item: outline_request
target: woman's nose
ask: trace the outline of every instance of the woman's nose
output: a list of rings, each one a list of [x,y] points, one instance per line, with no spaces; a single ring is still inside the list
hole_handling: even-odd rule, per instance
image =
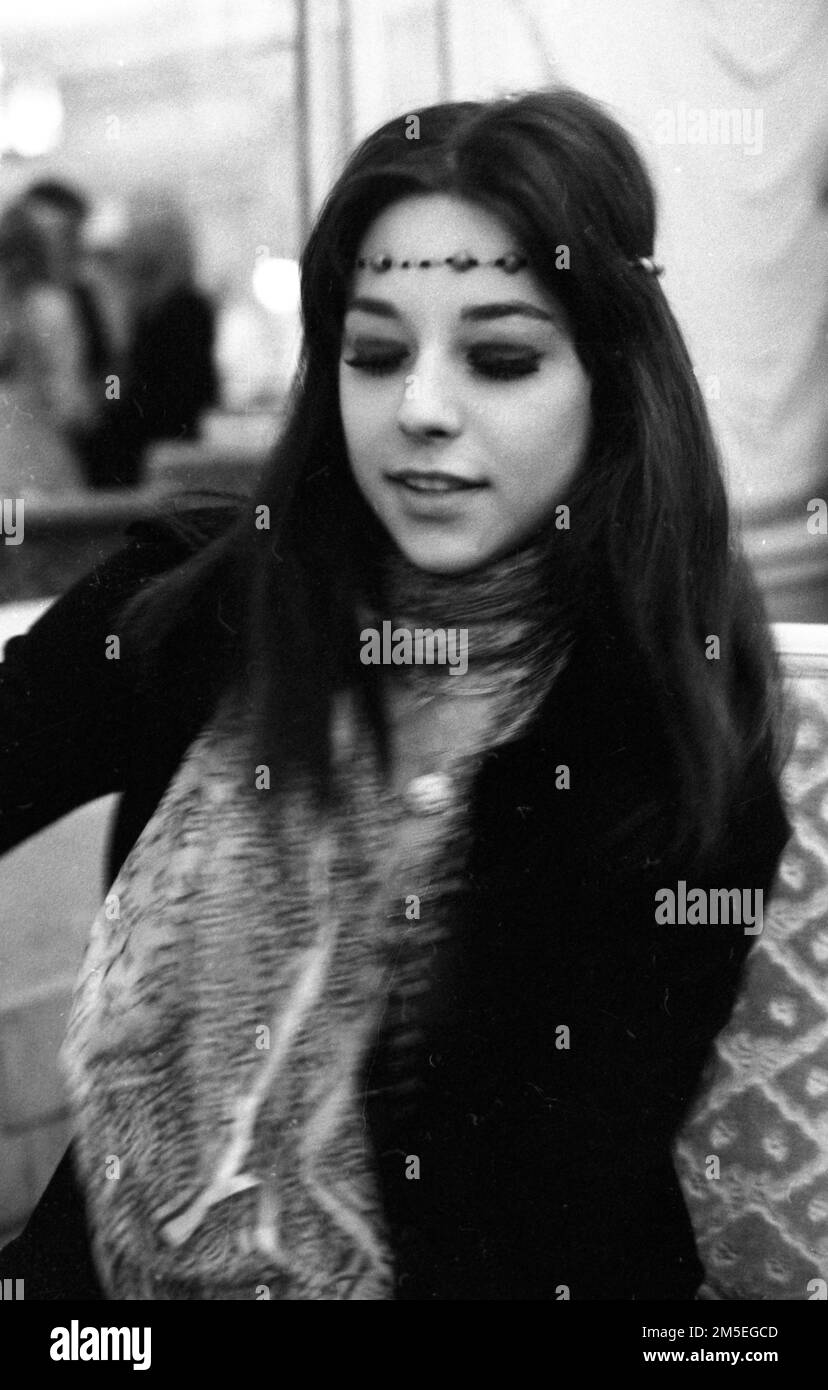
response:
[[[404,433],[421,437],[456,435],[460,431],[462,420],[459,405],[451,389],[447,369],[436,361],[425,364],[418,363],[406,377],[398,414],[398,425]]]

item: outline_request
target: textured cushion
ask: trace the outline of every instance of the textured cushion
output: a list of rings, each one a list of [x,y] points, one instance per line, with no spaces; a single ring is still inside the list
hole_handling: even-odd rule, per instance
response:
[[[676,1146],[676,1162],[707,1276],[700,1297],[745,1300],[824,1300],[828,1286],[828,626],[778,625],[776,631],[797,736],[782,781],[793,833],[782,858],[773,888],[765,903],[764,926],[749,957],[738,1002],[728,1026],[716,1041],[703,1085]]]

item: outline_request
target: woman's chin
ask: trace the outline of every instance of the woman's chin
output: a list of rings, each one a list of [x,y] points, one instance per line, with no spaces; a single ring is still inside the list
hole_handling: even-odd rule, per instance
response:
[[[491,557],[487,552],[437,546],[415,546],[398,543],[398,547],[409,562],[426,573],[453,575],[459,575],[470,572],[486,564]]]
[[[409,531],[390,533],[397,548],[411,564],[428,573],[451,575],[458,575],[478,569],[497,557],[501,549],[495,543],[483,544],[478,540],[459,539],[455,536],[413,537]]]

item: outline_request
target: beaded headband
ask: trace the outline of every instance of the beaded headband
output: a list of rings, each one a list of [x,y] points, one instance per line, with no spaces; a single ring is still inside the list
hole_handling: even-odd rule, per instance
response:
[[[465,250],[446,257],[435,257],[423,259],[408,259],[396,260],[384,253],[368,257],[358,257],[355,264],[358,269],[369,268],[375,272],[382,273],[394,268],[408,269],[413,268],[429,268],[447,265],[461,273],[477,267],[493,267],[502,269],[508,274],[515,273],[528,265],[528,258],[516,251],[511,251],[489,260],[481,260]],[[639,257],[628,264],[642,269],[648,274],[659,277],[665,268],[649,257]]]
[[[384,272],[394,267],[406,269],[413,268],[427,268],[448,265],[460,273],[479,266],[502,268],[507,273],[514,273],[527,266],[529,260],[519,252],[512,251],[501,255],[493,259],[481,261],[470,253],[462,250],[449,256],[416,260],[395,260],[386,254],[358,258],[356,262],[357,268],[370,268],[376,272]]]

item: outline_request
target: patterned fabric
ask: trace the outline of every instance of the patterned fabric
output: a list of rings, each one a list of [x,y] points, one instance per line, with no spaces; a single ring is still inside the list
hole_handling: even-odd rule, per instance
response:
[[[734,1300],[805,1300],[825,1297],[828,1284],[828,660],[822,670],[816,659],[802,667],[788,685],[797,723],[796,741],[782,781],[794,833],[781,859],[775,885],[765,906],[764,928],[749,956],[742,987],[732,1018],[716,1043],[707,1078],[676,1146],[677,1166],[707,1274],[701,1297]]]
[[[468,789],[482,751],[513,735],[531,715],[566,656],[552,663],[516,614],[529,596],[524,584],[536,563],[529,558],[505,572],[513,596],[492,626],[489,601],[476,641],[473,617],[492,577],[464,589],[460,608],[471,626],[477,676],[496,675],[488,693],[431,668],[426,702],[464,704],[447,757],[456,796],[441,815],[412,821],[396,794],[380,781],[367,735],[344,702],[335,729],[338,803],[325,826],[313,814],[306,786],[280,787],[272,800],[256,786],[256,739],[248,704],[232,690],[190,747],[155,813],[130,852],[93,926],[62,1055],[76,1117],[77,1151],[99,1275],[110,1299],[387,1299],[393,1297],[393,1277],[361,1107],[362,1066],[382,1026],[392,1037],[386,1086],[405,1087],[409,1048],[417,1033],[417,997],[428,991],[428,968],[448,919],[451,894],[461,889]],[[404,885],[427,884],[428,909],[408,920]],[[521,629],[535,662],[515,660],[515,633]]]
[[[335,835],[311,834],[301,797],[283,797],[278,839],[262,812],[264,792],[256,789],[244,710],[226,702],[217,718],[195,741],[111,889],[119,916],[98,913],[77,991],[63,1055],[77,1119],[78,1159],[91,1217],[96,1264],[109,1298],[257,1298],[266,1285],[268,1296],[288,1299],[387,1298],[391,1282],[356,1096],[356,1068],[379,1019],[384,994],[382,960],[375,941],[382,883],[375,867],[383,862],[389,831],[387,802],[365,822],[353,800]]]

